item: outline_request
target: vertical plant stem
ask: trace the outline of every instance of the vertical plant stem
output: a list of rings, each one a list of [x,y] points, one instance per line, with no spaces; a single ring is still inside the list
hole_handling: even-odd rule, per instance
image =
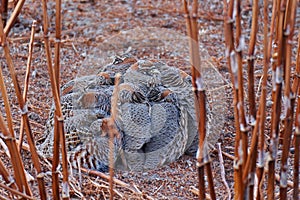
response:
[[[257,191],[256,196],[258,200],[263,198],[265,197],[261,196],[262,192],[261,190],[262,190],[261,186],[263,182],[264,167],[265,153],[265,138],[264,134],[265,130],[266,112],[266,106],[267,90],[267,86],[268,72],[270,56],[268,46],[268,5],[269,5],[267,0],[264,0],[263,14],[264,22],[264,31],[263,29],[264,37],[263,43],[264,45],[264,49],[263,54],[264,52],[263,67],[263,78],[261,92],[261,96],[259,112],[261,113],[261,118],[259,122],[259,134],[258,159],[257,178],[258,176],[258,186],[259,186]]]
[[[207,178],[209,185],[208,184],[209,188],[210,194],[211,199],[215,200],[216,198],[215,189],[213,179],[214,179],[213,176],[212,170],[210,162],[210,160],[205,166],[207,177]]]
[[[259,131],[258,127],[261,116],[259,111],[256,116],[255,94],[254,87],[254,51],[256,42],[256,38],[258,26],[258,17],[259,9],[258,0],[254,0],[252,10],[252,25],[249,45],[248,56],[247,61],[248,59],[248,94],[249,100],[250,118],[252,126],[254,121],[255,125],[252,135],[252,139],[250,149],[251,147],[250,153],[245,162],[243,174],[243,180],[245,180],[244,191],[248,192],[249,199],[253,199],[254,189],[254,183],[256,166],[257,152],[258,141]],[[243,153],[245,154],[247,148],[243,148]],[[243,145],[248,143],[248,139],[246,139]],[[249,190],[245,189],[249,186]]]
[[[24,85],[23,96],[23,100],[25,103],[26,105],[27,99],[27,95],[29,84],[30,70],[31,66],[32,54],[33,48],[34,36],[36,24],[36,21],[34,20],[32,25],[31,34],[29,45],[29,52],[27,62],[26,72],[25,77]],[[25,121],[21,120],[20,133],[18,146],[19,152],[22,148],[20,147],[22,147],[24,132],[24,122]]]
[[[58,125],[57,116],[62,117],[61,107],[60,103],[59,96],[57,89],[57,84],[55,80],[53,66],[52,68],[52,63],[50,47],[49,41],[48,24],[47,8],[47,4],[46,0],[42,0],[43,16],[43,20],[44,42],[45,48],[47,63],[48,71],[50,79],[51,87],[55,105],[54,127],[54,133],[53,150],[52,171],[52,185],[53,199],[59,199],[59,184],[58,173],[57,169],[59,161],[59,138]]]
[[[2,0],[1,3],[1,12],[3,24],[5,27],[7,19],[8,15],[8,0]]]
[[[4,119],[2,115],[2,113],[0,113],[0,129],[2,132],[5,138],[5,142],[9,150],[11,157],[10,157],[14,173],[14,177],[16,181],[16,185],[18,186],[19,191],[25,193],[30,196],[32,196],[32,193],[28,185],[28,183],[26,179],[24,168],[21,158],[21,156],[17,148],[16,141],[14,137],[9,133],[9,131],[5,125]],[[0,23],[2,24],[2,18]]]
[[[295,100],[294,94],[291,93],[291,82],[290,84],[291,76],[291,62],[292,46],[291,42],[293,38],[297,1],[295,0],[289,0],[287,6],[283,29],[284,29],[283,39],[283,52],[285,52],[285,61],[284,65],[285,73],[285,84],[284,101],[285,111],[286,109],[284,124],[285,128],[284,133],[283,147],[281,163],[280,186],[280,199],[287,199],[287,185],[288,171],[287,167],[288,165],[287,160],[289,155],[291,135],[293,127],[294,108],[294,104]]]
[[[296,64],[296,68],[294,74],[294,78],[292,86],[292,92],[296,95],[298,92],[300,80],[300,33],[298,33],[298,44],[297,51]],[[296,121],[297,123],[297,120]]]
[[[57,85],[57,90],[59,95],[60,93],[60,89],[59,85],[60,81],[60,57],[61,39],[61,4],[61,0],[56,0],[56,8],[55,6],[56,12],[56,16],[55,39],[55,46],[54,55],[55,53],[54,62],[54,72]]]
[[[248,62],[248,94],[249,102],[250,118],[253,122],[255,120],[256,112],[255,96],[254,85],[254,61],[255,57],[254,53],[256,41],[256,37],[258,28],[259,5],[259,1],[258,0],[254,0],[253,2],[252,9],[252,19],[251,30],[249,46],[247,62]]]
[[[296,116],[295,125],[294,143],[295,148],[294,161],[294,169],[293,180],[294,184],[293,191],[293,199],[295,200],[299,200],[299,166],[300,158],[299,160],[300,154],[300,102],[298,97],[298,99]],[[298,96],[299,94],[299,88],[298,90]]]
[[[9,32],[13,26],[17,18],[20,13],[23,6],[25,2],[25,0],[18,0],[18,2],[15,8],[8,21],[7,22],[6,27],[5,25],[4,32],[6,36],[7,36]]]
[[[295,149],[294,160],[294,175],[293,180],[294,184],[293,193],[293,199],[298,200],[299,198],[299,186],[298,188],[299,182],[299,165],[300,137],[300,108],[299,91],[300,67],[300,32],[298,35],[298,46],[297,50],[296,67],[293,83],[292,88],[293,95],[294,93],[297,98],[297,106],[295,119],[295,123],[294,142]]]
[[[67,200],[68,199],[70,198],[69,180],[68,179],[69,175],[68,174],[68,167],[67,156],[66,145],[64,128],[64,124],[63,117],[59,118],[58,119],[58,128],[60,135],[59,135],[61,143],[62,157],[63,176],[62,191],[62,198]]]
[[[17,98],[22,114],[22,119],[24,122],[27,138],[30,148],[30,150],[32,157],[33,164],[39,176],[40,177],[42,177],[41,173],[42,173],[41,167],[35,144],[31,130],[28,117],[27,114],[28,110],[27,106],[24,102],[21,92],[20,88],[15,71],[14,65],[11,57],[10,54],[8,45],[6,43],[6,39],[3,28],[2,19],[0,22],[0,30],[1,40],[3,41],[3,45],[5,57],[7,61],[9,70],[12,78],[15,91]],[[46,199],[46,195],[44,182],[43,178],[41,178],[39,179],[38,180],[39,191],[40,193],[41,199]]]
[[[235,20],[236,24],[236,52],[235,56],[236,62],[236,66],[232,66],[232,67],[237,68],[236,71],[237,79],[237,83],[235,83],[235,86],[237,90],[238,98],[237,107],[239,118],[239,123],[241,134],[241,142],[239,142],[239,151],[243,153],[239,154],[239,162],[242,166],[239,171],[239,175],[238,175],[241,180],[239,182],[240,186],[240,190],[238,194],[238,198],[242,200],[244,193],[244,185],[243,174],[243,170],[245,166],[248,155],[248,135],[244,106],[244,94],[243,77],[242,54],[242,53],[244,46],[244,39],[242,35],[241,22],[241,2],[240,0],[236,0],[235,2],[235,6],[234,8],[236,12]]]
[[[278,127],[276,127],[277,119],[275,119],[276,115],[274,113],[275,109],[272,113],[271,126],[270,145],[269,149],[268,168],[268,176],[267,195],[267,199],[272,200],[276,197],[274,197],[275,185],[275,159],[277,154],[278,136]],[[279,5],[278,0],[274,0],[276,1],[273,1],[272,12],[271,24],[269,37],[268,46],[268,57],[271,58],[271,53],[273,42],[273,37],[275,30],[275,26],[277,26],[277,16]],[[274,109],[276,102],[275,103],[276,95],[276,85],[275,76],[276,66],[274,61],[272,65],[272,85],[273,83],[272,94],[273,108],[271,109]],[[277,52],[274,52],[273,56],[273,58],[275,62],[277,58]]]
[[[242,193],[243,181],[241,177],[242,168],[241,163],[241,156],[239,152],[241,142],[241,138],[240,121],[238,108],[237,103],[238,105],[238,80],[236,54],[234,48],[234,43],[233,24],[234,20],[233,18],[234,0],[230,0],[228,7],[227,2],[224,0],[224,30],[225,34],[226,52],[227,61],[228,65],[228,69],[231,75],[231,80],[233,84],[233,99],[234,113],[236,133],[235,142],[235,149],[234,172],[234,183],[235,181],[234,187],[235,199],[239,199],[238,198]]]
[[[235,11],[236,9],[236,46],[237,44],[236,52],[237,56],[238,74],[238,109],[240,121],[240,126],[242,141],[242,152],[243,150],[242,166],[245,167],[246,159],[247,161],[248,147],[248,135],[246,120],[245,116],[244,101],[244,95],[243,76],[242,55],[243,47],[244,43],[244,39],[242,35],[241,24],[241,10],[240,5],[241,1],[240,0],[236,0]]]
[[[275,197],[274,193],[275,189],[275,160],[277,156],[278,144],[279,128],[281,109],[282,84],[283,78],[283,71],[282,62],[283,64],[282,56],[283,58],[282,51],[282,38],[283,24],[285,7],[280,6],[280,0],[276,0],[276,11],[272,14],[277,15],[276,26],[276,36],[275,41],[277,44],[277,52],[275,52],[273,56],[274,62],[272,67],[273,79],[273,83],[272,99],[273,103],[271,121],[271,133],[270,152],[268,176],[269,180],[268,181],[268,199],[274,199]]]
[[[59,186],[59,176],[58,178],[59,173],[58,168],[57,170],[59,163],[59,146],[60,142],[59,129],[59,124],[57,116],[54,116],[54,132],[53,147],[53,151],[52,170],[52,185],[53,199],[57,199],[56,200],[60,199]]]
[[[4,103],[5,110],[6,114],[7,123],[9,131],[12,135],[10,136],[15,137],[13,125],[12,115],[9,100],[7,94],[7,90],[5,84],[3,76],[2,67],[1,65],[0,70],[0,88],[2,95],[2,96]]]
[[[118,134],[117,130],[111,126],[108,126],[109,136],[109,173],[110,177],[109,182],[110,200],[113,200],[114,194],[114,150],[115,152],[114,145],[114,139],[116,135],[117,134]],[[120,74],[116,74],[114,86],[114,89],[112,97],[111,106],[111,113],[110,124],[114,124],[117,116],[117,101],[118,97],[120,80],[121,76]]]
[[[199,51],[198,32],[197,18],[198,8],[198,1],[193,2],[192,9],[190,13],[188,10],[187,1],[183,0],[183,7],[186,19],[186,24],[189,38],[190,54],[191,65],[192,79],[193,90],[195,94],[195,103],[196,113],[200,114],[197,116],[198,122],[199,140],[197,160],[198,173],[199,185],[199,199],[205,199],[205,186],[204,173],[205,167],[207,172],[210,195],[212,199],[216,199],[213,182],[212,174],[211,169],[208,152],[207,152],[205,147],[206,129],[206,98],[203,80],[201,73],[201,63]]]
[[[1,159],[0,162],[0,173],[6,184],[7,186],[8,184],[11,188],[15,189],[17,188],[15,183],[14,181],[7,170],[6,171],[6,167],[5,167],[3,162],[2,161]]]
[[[56,107],[56,111],[55,112],[57,115],[58,128],[62,153],[62,165],[63,173],[62,198],[66,200],[70,198],[69,190],[68,169],[67,153],[66,148],[65,134],[64,129],[62,112],[61,112],[61,108]],[[60,57],[61,35],[61,20],[62,22],[61,13],[61,0],[56,0],[56,18],[55,47],[54,68],[54,80],[56,83],[57,98],[60,99],[59,95],[60,93],[60,62]],[[60,111],[57,112],[57,109],[60,109]]]

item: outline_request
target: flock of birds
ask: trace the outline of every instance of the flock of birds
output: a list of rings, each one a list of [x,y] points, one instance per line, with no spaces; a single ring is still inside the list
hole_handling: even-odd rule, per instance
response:
[[[109,142],[111,142],[107,128],[114,129],[113,143],[114,147],[114,168],[122,170],[143,171],[159,167],[174,161],[184,154],[193,154],[197,151],[198,137],[196,118],[194,106],[194,95],[192,89],[190,76],[177,68],[171,67],[159,61],[153,60],[138,60],[132,57],[116,57],[112,63],[104,67],[98,74],[80,77],[70,81],[61,87],[61,101],[64,119],[68,158],[73,168],[81,167],[101,171],[107,171],[109,162]],[[53,105],[46,125],[45,140],[38,148],[44,156],[51,157],[53,150],[54,107]],[[115,81],[118,77],[119,84],[115,85]],[[114,124],[109,124],[112,120]]]

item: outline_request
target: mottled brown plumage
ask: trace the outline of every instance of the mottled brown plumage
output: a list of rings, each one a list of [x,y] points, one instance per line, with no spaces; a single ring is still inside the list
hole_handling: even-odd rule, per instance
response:
[[[189,76],[180,70],[157,61],[137,60],[133,58],[116,58],[112,64],[106,66],[103,71],[95,75],[80,77],[69,82],[62,87],[61,103],[65,119],[65,126],[68,155],[73,167],[81,166],[102,171],[107,169],[108,162],[109,140],[107,132],[112,129],[116,136],[114,140],[115,150],[115,168],[141,171],[155,168],[176,160],[187,151],[190,151],[190,147],[197,139],[197,130],[194,106],[194,99]],[[54,109],[52,109],[46,125],[46,141],[38,147],[45,156],[52,156],[53,122]],[[114,88],[113,82],[114,76],[118,72],[122,73],[121,83],[118,87],[118,94],[114,97],[117,103],[115,124],[111,120],[111,100]]]

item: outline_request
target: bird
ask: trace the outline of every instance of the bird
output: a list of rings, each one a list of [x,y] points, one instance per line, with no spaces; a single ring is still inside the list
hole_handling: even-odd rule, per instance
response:
[[[116,134],[113,140],[114,146],[114,167],[121,170],[142,171],[157,168],[175,161],[188,151],[195,153],[198,139],[196,117],[194,106],[194,95],[192,89],[190,76],[179,69],[156,60],[141,60],[131,57],[116,57],[111,63],[104,67],[95,75],[88,75],[71,80],[61,87],[61,102],[64,119],[68,159],[74,169],[82,167],[94,170],[103,171],[108,171],[109,141],[109,134],[104,134],[113,129]],[[39,151],[46,157],[51,157],[53,152],[54,106],[52,106],[45,128],[45,141],[38,146]],[[115,76],[118,72],[122,76],[119,85],[114,85]],[[112,101],[116,101],[116,116],[112,120]],[[114,91],[118,91],[116,95],[112,95]]]

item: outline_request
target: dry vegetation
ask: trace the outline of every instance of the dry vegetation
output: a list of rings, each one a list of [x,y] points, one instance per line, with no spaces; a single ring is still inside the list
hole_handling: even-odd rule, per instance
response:
[[[126,1],[98,1],[88,0],[60,1],[2,0],[1,5],[0,36],[1,40],[0,71],[1,106],[0,111],[0,199],[53,199],[63,198],[120,199],[264,199],[300,199],[299,192],[300,104],[298,100],[300,71],[299,48],[299,22],[297,10],[299,6],[296,0],[286,1],[281,0],[247,1],[199,1],[199,5],[194,3],[184,6],[187,1],[150,1],[146,0]],[[205,152],[196,159],[185,155],[176,162],[162,168],[140,173],[114,171],[114,182],[108,174],[82,169],[81,174],[70,175],[65,157],[64,138],[62,115],[59,100],[59,86],[70,80],[86,73],[91,65],[93,69],[101,68],[113,51],[124,53],[129,47],[140,58],[152,57],[165,60],[193,75],[195,95],[200,103],[196,105],[201,116],[205,114],[205,93],[210,93],[195,81],[201,79],[205,82],[206,73],[201,70],[201,63],[209,61],[219,72],[218,76],[226,83],[218,98],[224,102],[221,114],[225,121],[220,130],[207,159]],[[52,162],[37,154],[36,147],[44,138],[44,126],[53,101],[57,111],[55,141],[56,149]],[[160,32],[149,32],[149,30],[172,33],[169,38],[163,38],[134,46],[140,37],[154,39]],[[205,117],[199,122],[200,138],[199,146],[202,150],[205,133]],[[156,42],[165,42],[165,49],[152,48]],[[190,52],[186,50],[188,43],[184,35],[190,36]],[[135,34],[127,35],[123,32],[133,29]],[[107,43],[116,45],[107,52]],[[190,59],[191,67],[184,65]],[[177,40],[185,41],[185,47]],[[199,53],[199,46],[205,49],[205,57],[202,48]],[[62,154],[62,160],[58,160],[58,154]],[[198,34],[200,44],[197,46]],[[63,152],[57,147],[62,146]]]

